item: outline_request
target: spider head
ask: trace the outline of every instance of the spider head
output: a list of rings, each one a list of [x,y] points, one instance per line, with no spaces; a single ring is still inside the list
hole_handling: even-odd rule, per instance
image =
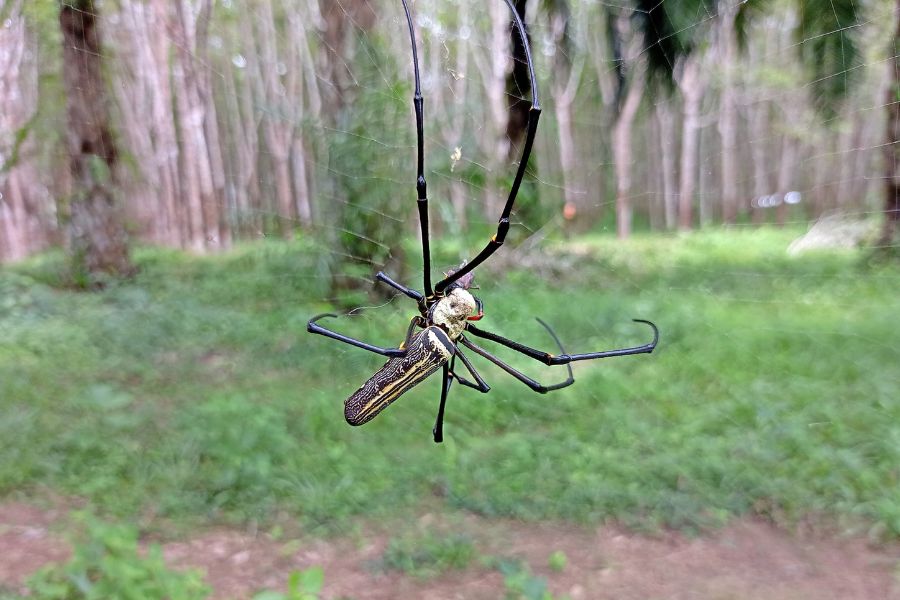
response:
[[[472,294],[461,286],[451,287],[446,295],[433,304],[429,312],[428,318],[429,322],[443,327],[447,332],[450,338],[454,340],[460,336],[465,329],[466,323],[477,309],[479,318],[482,313],[480,301],[475,298]]]

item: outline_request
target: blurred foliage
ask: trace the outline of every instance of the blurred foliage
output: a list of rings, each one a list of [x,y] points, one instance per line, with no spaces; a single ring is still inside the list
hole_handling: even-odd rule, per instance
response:
[[[291,573],[288,579],[288,591],[285,593],[267,590],[254,595],[253,600],[318,600],[324,580],[324,574],[321,567],[313,567],[308,569]]]
[[[348,530],[355,518],[398,519],[428,503],[488,516],[597,522],[615,518],[636,528],[703,528],[749,512],[786,523],[813,515],[868,528],[873,536],[900,534],[900,405],[896,400],[900,371],[900,352],[891,326],[900,307],[897,264],[866,264],[857,251],[826,251],[791,257],[784,250],[796,231],[709,231],[678,237],[637,237],[625,244],[604,237],[579,238],[526,258],[526,267],[479,273],[485,328],[541,348],[553,343],[532,318],[539,315],[553,326],[570,352],[641,344],[649,333],[631,317],[654,319],[663,334],[655,354],[575,365],[576,385],[545,396],[534,394],[491,365],[475,362],[493,389],[488,396],[457,388],[448,402],[444,445],[433,445],[430,434],[439,395],[437,380],[425,382],[364,428],[347,427],[340,412],[343,400],[383,362],[383,358],[305,332],[307,318],[330,308],[314,245],[301,240],[245,245],[221,256],[201,258],[156,249],[135,253],[142,272],[132,281],[90,296],[52,288],[61,259],[51,254],[0,272],[0,489],[0,493],[76,496],[108,516],[156,515],[172,523],[264,521],[288,514],[312,531]],[[339,331],[379,344],[398,343],[415,306],[401,298],[387,306],[334,322]],[[498,354],[542,381],[555,382],[560,373],[499,349]]]
[[[560,572],[564,571],[568,561],[566,554],[560,550],[556,550],[548,557],[548,565],[552,571]]]
[[[139,552],[136,529],[128,526],[105,523],[89,516],[82,516],[86,530],[82,538],[74,541],[73,559],[64,564],[54,564],[43,568],[29,580],[29,598],[37,600],[144,600],[151,598],[164,598],[168,600],[198,600],[208,597],[210,590],[203,582],[201,574],[195,571],[173,571],[165,565],[159,546],[151,545],[146,552]]]
[[[428,530],[411,532],[391,539],[380,562],[380,567],[386,570],[399,570],[419,579],[428,579],[452,570],[465,570],[476,556],[474,541],[468,534],[448,532],[443,530],[430,529]]]
[[[505,600],[556,600],[548,589],[547,582],[544,578],[533,574],[526,563],[522,561],[506,559],[499,559],[496,566],[503,576],[506,593]],[[566,596],[558,599],[565,600]]]

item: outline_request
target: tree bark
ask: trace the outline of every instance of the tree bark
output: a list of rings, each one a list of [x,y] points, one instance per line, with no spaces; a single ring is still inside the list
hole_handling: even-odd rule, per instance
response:
[[[569,27],[570,15],[568,3],[562,0],[553,3],[550,18],[550,29],[555,50],[553,75],[551,89],[558,128],[559,159],[562,176],[564,208],[563,213],[569,227],[573,229],[585,229],[592,223],[588,217],[590,212],[584,185],[579,176],[576,139],[573,124],[573,105],[581,79],[584,63],[582,57],[572,63],[572,45],[569,38]]]
[[[776,210],[776,221],[778,225],[783,227],[786,223],[788,210],[788,205],[785,201],[786,195],[789,191],[794,180],[796,156],[799,143],[790,133],[786,133],[783,138],[780,164],[778,174],[777,191],[780,201],[777,205]]]
[[[296,52],[285,52],[287,81],[285,85],[275,68],[280,58],[276,42],[279,38],[276,32],[276,26],[271,4],[265,1],[259,7],[255,37],[260,46],[259,59],[255,65],[254,79],[257,85],[258,104],[271,107],[263,123],[265,138],[275,173],[275,195],[277,202],[277,216],[280,234],[285,240],[293,236],[295,214],[290,164],[290,155],[293,138],[296,105],[302,100],[297,97],[297,81]]]
[[[458,40],[449,51],[453,52],[453,67],[445,89],[439,91],[434,99],[435,107],[431,113],[445,115],[444,119],[438,119],[438,124],[446,147],[450,149],[451,173],[457,172],[457,165],[463,158],[462,140],[465,114],[464,108],[468,90],[469,43],[464,40]],[[467,228],[468,197],[465,188],[465,184],[458,175],[453,175],[449,182],[449,194],[455,220],[455,231],[462,232]],[[431,53],[433,78],[437,81],[442,53],[441,45],[445,43],[440,37],[435,35],[432,39],[432,49]],[[456,12],[460,23],[465,23],[468,17],[468,2],[461,2]],[[454,103],[446,102],[450,98],[457,99],[463,103],[463,109]],[[459,155],[455,152],[459,147]]]
[[[673,150],[676,143],[674,120],[671,107],[669,102],[661,102],[656,105],[655,111],[660,133],[659,140],[659,146],[662,177],[662,187],[665,228],[669,230],[674,229],[677,224],[677,173],[675,163],[676,154]]]
[[[889,52],[890,81],[885,101],[887,113],[887,120],[885,132],[884,159],[885,178],[884,221],[879,246],[889,247],[893,242],[900,219],[900,56],[900,43],[900,0],[897,0],[895,8],[896,31]]]
[[[762,224],[766,219],[766,208],[759,204],[761,199],[771,194],[772,190],[768,165],[770,150],[767,134],[769,122],[769,101],[758,97],[754,105],[750,106],[749,125],[751,132],[751,144],[754,179],[754,201],[752,207],[752,219],[754,224]]]
[[[199,10],[194,14],[192,6],[185,6],[186,0],[176,0],[175,5],[175,18],[170,29],[175,42],[177,60],[173,61],[176,104],[182,155],[181,165],[190,218],[190,247],[196,251],[202,251],[208,247],[220,247],[219,230],[219,208],[214,185],[205,121],[215,117],[208,114],[206,98],[210,91],[205,88],[197,57],[198,48],[205,47],[205,33],[211,10],[211,0],[200,0]]]
[[[617,234],[620,239],[629,238],[631,231],[632,209],[630,196],[631,190],[632,148],[632,141],[631,137],[633,122],[641,101],[645,85],[645,77],[643,69],[639,69],[630,76],[630,84],[626,98],[613,129],[613,151],[617,184],[616,189]]]
[[[110,124],[110,111],[101,65],[103,50],[97,20],[97,10],[92,0],[66,0],[61,6],[59,19],[63,42],[64,82],[67,98],[67,146],[74,187],[69,203],[69,221],[67,231],[68,248],[76,278],[87,278],[80,282],[95,285],[97,275],[104,274],[119,277],[131,275],[134,269],[130,261],[126,234],[116,199],[118,188],[118,151]]]
[[[509,24],[507,7],[501,2],[491,2],[488,7],[491,21],[491,32],[490,41],[486,49],[487,57],[480,53],[474,53],[473,58],[482,77],[484,88],[488,98],[484,119],[485,127],[481,128],[479,144],[486,156],[487,168],[495,179],[488,181],[484,188],[485,200],[485,217],[490,220],[496,219],[502,209],[502,200],[496,182],[503,174],[499,172],[510,154],[510,142],[506,135],[503,124],[508,115],[506,104],[504,84],[509,65],[508,36],[505,31]]]
[[[681,66],[677,82],[683,98],[683,126],[680,171],[679,206],[679,225],[681,230],[690,230],[693,223],[692,207],[697,175],[697,158],[700,128],[700,105],[704,91],[704,84],[699,57],[692,55],[685,58]]]
[[[9,7],[6,26],[0,26],[0,137],[0,205],[0,260],[18,260],[27,256],[29,249],[27,234],[27,210],[23,187],[19,180],[20,167],[15,164],[17,151],[15,133],[27,123],[21,78],[26,42],[26,29],[24,17],[21,13],[21,1],[17,1]]]
[[[737,67],[737,42],[735,34],[735,19],[738,8],[729,0],[719,1],[719,29],[718,45],[720,64],[723,78],[719,112],[718,129],[721,140],[721,157],[722,217],[725,224],[734,224],[739,211],[738,202],[738,183],[739,179],[737,137],[737,105],[734,72]]]
[[[624,90],[620,90],[620,97],[624,91],[624,98],[618,108],[612,134],[612,148],[616,179],[616,200],[617,234],[620,239],[627,238],[631,232],[632,209],[630,196],[631,190],[632,155],[632,126],[643,96],[646,80],[647,63],[645,53],[642,53],[643,37],[632,30],[630,20],[632,12],[622,10],[615,20],[620,40],[623,40],[623,54],[620,58]]]
[[[509,22],[509,32],[512,51],[512,68],[507,77],[506,88],[508,112],[506,135],[509,142],[508,157],[511,162],[517,160],[525,136],[531,103],[529,96],[531,82],[525,52],[525,47],[511,16]],[[522,22],[526,24],[527,0],[514,0],[516,10]],[[525,35],[530,40],[527,25]]]

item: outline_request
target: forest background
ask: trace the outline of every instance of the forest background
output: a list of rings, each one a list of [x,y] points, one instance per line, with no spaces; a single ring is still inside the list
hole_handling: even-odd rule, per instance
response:
[[[419,288],[422,260],[416,209],[416,146],[411,49],[402,4],[356,0],[2,0],[0,10],[0,435],[0,598],[107,597],[124,588],[159,597],[245,597],[291,586],[330,597],[609,597],[866,598],[898,595],[900,516],[900,353],[894,325],[900,307],[896,228],[900,212],[900,3],[884,0],[594,2],[586,0],[519,0],[514,3],[528,25],[543,113],[505,247],[476,273],[488,329],[545,349],[553,343],[531,317],[547,320],[571,352],[601,350],[646,342],[631,318],[652,319],[663,334],[654,354],[576,365],[574,386],[542,397],[491,365],[478,365],[493,389],[487,396],[456,387],[448,404],[444,445],[431,443],[438,384],[423,383],[365,428],[346,427],[340,402],[382,364],[381,358],[305,332],[311,314],[339,312],[336,329],[377,344],[397,344],[414,306],[372,285],[377,270]],[[435,276],[469,259],[493,232],[521,154],[531,85],[505,2],[410,1],[418,38]],[[510,364],[550,384],[557,371],[505,353]],[[182,577],[172,566],[206,568]],[[146,550],[161,543],[166,561]]]

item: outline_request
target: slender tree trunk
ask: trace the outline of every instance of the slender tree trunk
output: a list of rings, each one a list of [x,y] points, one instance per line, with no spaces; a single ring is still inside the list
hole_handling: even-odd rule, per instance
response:
[[[153,83],[152,120],[152,137],[156,140],[155,159],[159,174],[158,192],[162,195],[162,202],[165,208],[167,236],[171,243],[179,247],[186,247],[189,238],[185,235],[186,225],[183,218],[183,206],[180,201],[183,189],[179,174],[179,150],[177,140],[177,133],[172,109],[174,102],[168,59],[169,48],[166,36],[148,35],[144,29],[146,42],[152,55],[152,68],[149,75]],[[153,0],[151,11],[154,25],[146,24],[146,28],[165,28],[169,21],[167,0]]]
[[[616,177],[616,198],[617,234],[620,239],[629,238],[631,231],[632,212],[631,199],[632,143],[632,132],[633,122],[643,95],[645,78],[642,68],[632,73],[632,75],[627,95],[613,129],[612,136],[613,140],[612,144]]]
[[[789,132],[783,138],[780,164],[778,173],[777,192],[780,198],[779,202],[776,209],[776,221],[779,226],[785,226],[787,218],[788,205],[785,201],[786,195],[791,189],[795,174],[795,169],[796,155],[798,148],[798,143]]]
[[[509,160],[516,161],[525,136],[531,103],[529,96],[530,84],[530,77],[523,43],[511,15],[509,22],[509,32],[512,51],[512,68],[507,77],[506,87],[508,114],[506,136],[509,141],[508,156]],[[516,10],[522,22],[526,24],[527,0],[514,0]],[[526,27],[526,36],[531,40]]]
[[[231,232],[225,208],[226,189],[226,175],[218,120],[216,116],[217,111],[213,96],[211,73],[209,69],[205,68],[202,74],[204,81],[203,85],[206,106],[204,128],[207,141],[207,147],[212,183],[212,194],[207,213],[210,219],[216,220],[211,225],[208,235],[215,237],[214,246],[220,249],[225,249],[231,246]],[[203,65],[208,65],[208,58],[203,56]]]
[[[307,152],[303,139],[298,135],[293,138],[291,157],[292,165],[293,187],[295,191],[295,207],[300,223],[305,227],[309,227],[313,221],[312,204],[310,196],[309,179],[307,168]]]
[[[718,188],[713,182],[716,180],[711,163],[706,163],[703,168],[699,169],[697,194],[699,201],[698,221],[701,228],[708,226],[713,222],[715,213],[715,197],[711,191]],[[704,126],[700,127],[698,139],[698,156],[713,156],[715,151],[709,148],[713,142],[712,135]]]
[[[886,97],[887,120],[885,133],[884,160],[885,176],[884,223],[879,246],[890,246],[893,242],[900,219],[900,42],[900,0],[897,0],[895,8],[896,32],[889,53],[890,82]]]
[[[285,67],[289,82],[285,86],[274,67],[281,59],[277,45],[278,37],[272,5],[264,1],[260,6],[255,20],[257,27],[255,35],[260,51],[254,74],[258,103],[272,107],[264,121],[263,128],[275,175],[275,195],[277,202],[277,217],[281,236],[286,239],[292,237],[296,217],[290,169],[290,156],[295,116],[293,107],[301,101],[297,96],[297,81],[296,52],[287,52]]]
[[[15,132],[26,124],[25,100],[23,96],[21,76],[26,43],[26,32],[25,19],[21,12],[21,1],[16,1],[9,8],[6,25],[0,25],[0,222],[3,234],[0,238],[0,260],[18,260],[27,256],[29,249],[27,234],[27,210],[23,187],[19,180],[20,167],[14,163],[16,150]]]
[[[567,222],[573,225],[575,229],[584,229],[591,224],[589,205],[582,180],[579,176],[576,136],[573,124],[573,105],[581,78],[584,62],[580,57],[572,61],[573,52],[570,37],[570,8],[567,0],[560,0],[551,4],[550,28],[555,49],[553,76],[551,87],[558,130],[558,147],[560,166],[562,175],[564,207],[563,214]]]
[[[206,119],[216,118],[208,113],[206,97],[210,92],[204,85],[199,56],[205,53],[206,35],[211,9],[211,0],[200,0],[199,7],[195,14],[193,6],[185,6],[185,0],[176,0],[175,5],[175,17],[171,29],[177,52],[177,60],[173,61],[176,104],[182,154],[181,164],[190,217],[191,248],[199,252],[208,247],[221,247],[219,236],[219,200],[216,196],[207,132]]]
[[[696,56],[692,55],[686,58],[681,66],[681,71],[678,78],[678,83],[683,99],[683,125],[680,172],[681,178],[679,192],[679,225],[681,230],[690,230],[693,224],[692,209],[697,173],[697,158],[700,127],[700,106],[704,91],[704,83],[702,78],[700,61]]]
[[[92,0],[66,0],[61,6],[59,19],[63,41],[64,81],[67,97],[67,143],[70,165],[74,181],[74,189],[69,205],[68,244],[76,276],[92,278],[101,273],[118,277],[130,275],[133,271],[129,256],[127,240],[116,199],[118,151],[110,126],[110,113],[101,64],[103,52],[95,5]]]
[[[719,1],[719,28],[718,49],[723,78],[719,112],[718,129],[721,140],[721,156],[722,218],[724,223],[733,224],[736,220],[739,208],[738,185],[739,176],[737,138],[737,103],[734,76],[734,71],[737,67],[737,42],[735,34],[735,18],[738,8],[729,0]]]
[[[296,110],[295,122],[302,115],[307,122],[318,118],[321,108],[321,103],[318,97],[318,84],[315,79],[309,82],[304,81],[304,69],[314,69],[310,61],[309,67],[301,62],[301,57],[306,56],[308,61],[311,53],[306,32],[307,24],[305,19],[296,13],[290,0],[284,0],[284,9],[288,16],[289,36],[290,44],[288,52],[290,57],[288,69],[290,77],[287,87],[292,97],[302,104],[302,110]],[[304,136],[304,127],[295,123],[292,129],[291,153],[293,184],[295,199],[295,209],[302,227],[309,229],[313,223],[312,183],[307,164],[307,145]]]
[[[752,219],[754,223],[761,224],[766,218],[766,208],[759,205],[760,200],[772,193],[772,189],[768,164],[770,155],[767,126],[769,119],[769,105],[767,100],[757,99],[756,104],[750,107],[750,114],[749,119],[752,138],[750,141],[751,147],[754,178],[754,201],[752,211]]]
[[[632,211],[631,201],[632,155],[632,131],[633,123],[642,99],[646,81],[647,61],[642,49],[644,41],[642,36],[634,32],[631,25],[631,10],[621,10],[615,18],[615,25],[623,53],[617,58],[622,61],[619,97],[623,98],[618,106],[612,133],[612,150],[616,181],[616,198],[617,234],[619,238],[626,238],[631,234]]]
[[[258,168],[260,151],[259,135],[261,112],[256,110],[251,81],[238,81],[234,70],[229,70],[231,75],[228,79],[229,90],[235,90],[231,98],[234,103],[234,110],[229,112],[232,117],[232,127],[237,144],[235,151],[235,167],[238,193],[236,200],[237,217],[243,230],[250,231],[253,237],[264,234],[263,230],[261,198],[262,194],[259,184]],[[241,25],[242,37],[247,40],[245,57],[248,65],[255,63],[257,55],[255,49],[254,30],[246,19]]]
[[[661,103],[656,104],[656,117],[659,127],[660,156],[665,228],[670,230],[676,228],[677,212],[677,177],[674,147],[676,143],[674,120],[671,107],[669,102]]]
[[[562,175],[563,194],[565,205],[564,214],[570,219],[574,218],[577,213],[585,213],[584,200],[585,194],[577,180],[577,169],[575,137],[572,122],[572,102],[566,95],[558,95],[554,106],[558,128],[559,158]]]
[[[451,98],[460,100],[465,105],[468,89],[469,44],[464,40],[459,40],[451,47],[454,55],[452,72],[446,89],[440,91],[435,99],[436,106],[432,114],[444,114],[445,118],[438,120],[444,142],[451,152],[451,172],[455,172],[458,162],[463,159],[462,138],[465,112],[453,103],[446,101]],[[468,223],[468,197],[462,180],[457,176],[451,176],[449,183],[449,194],[456,224],[456,231],[466,231]],[[432,70],[436,80],[441,65],[438,61],[442,55],[441,40],[439,36],[432,36]],[[460,22],[466,22],[468,15],[468,2],[461,2],[458,8]],[[459,147],[459,155],[455,152]]]
[[[506,135],[503,123],[508,117],[504,85],[507,72],[507,66],[509,37],[507,33],[509,11],[502,2],[491,2],[488,6],[491,22],[491,32],[490,41],[484,53],[474,53],[473,57],[482,80],[488,101],[484,109],[484,125],[479,136],[479,144],[487,159],[487,168],[493,179],[489,179],[484,187],[485,205],[485,217],[491,221],[496,219],[502,209],[503,201],[496,180],[505,175],[502,170],[507,158],[510,154],[510,142]]]

